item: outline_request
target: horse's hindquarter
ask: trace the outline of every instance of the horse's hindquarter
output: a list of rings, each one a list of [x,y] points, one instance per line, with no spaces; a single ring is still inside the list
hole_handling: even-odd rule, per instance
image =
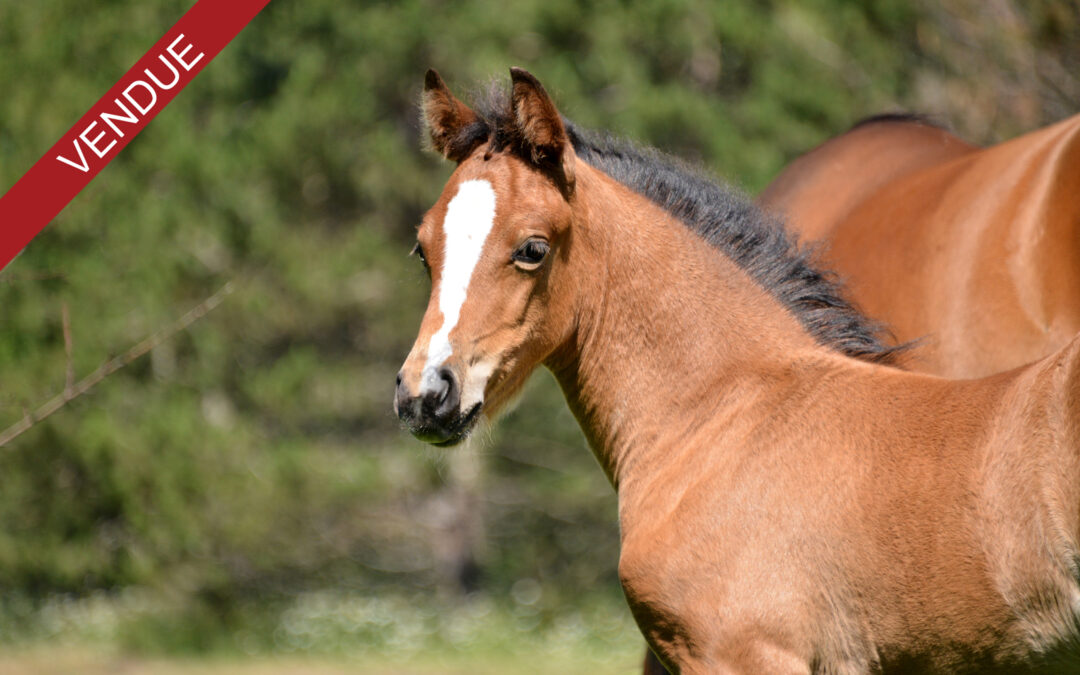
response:
[[[1025,466],[1025,456],[1038,456],[1043,438],[1018,443],[1009,429],[1025,427],[1020,419],[994,424],[1000,406],[1016,406],[1024,387],[1018,375],[977,382],[954,383],[876,369],[873,376],[836,377],[763,416],[767,421],[718,429],[703,427],[692,451],[680,447],[682,468],[621,496],[649,518],[624,518],[624,548],[620,571],[636,616],[655,643],[706,653],[729,653],[733,645],[757,639],[845,672],[863,672],[879,659],[884,666],[917,663],[946,670],[976,658],[998,658],[1029,649],[1026,620],[1015,612],[1033,598],[1005,595],[1001,579],[1024,579],[1025,588],[1047,589],[1057,565],[1024,564],[1019,572],[1007,568],[1046,535],[1017,514],[1047,511],[1037,469],[1045,470],[1050,459]],[[838,400],[867,402],[867,407],[836,404]]]

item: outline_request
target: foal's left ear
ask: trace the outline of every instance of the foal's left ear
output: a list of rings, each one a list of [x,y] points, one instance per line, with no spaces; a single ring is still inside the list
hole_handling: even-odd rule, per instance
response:
[[[512,96],[512,110],[516,125],[526,146],[531,152],[533,162],[541,166],[551,167],[568,197],[573,192],[575,177],[574,173],[575,153],[559,113],[541,84],[535,77],[523,69],[512,67],[510,71],[513,85]]]

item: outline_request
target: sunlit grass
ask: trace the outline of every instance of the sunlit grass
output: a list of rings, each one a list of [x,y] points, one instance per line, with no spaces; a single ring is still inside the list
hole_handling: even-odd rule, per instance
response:
[[[77,600],[57,598],[31,608],[9,604],[0,622],[0,673],[59,673],[311,673],[317,675],[345,672],[441,674],[462,673],[634,673],[643,644],[624,606],[605,598],[589,598],[572,606],[550,607],[525,596],[525,602],[499,603],[482,596],[459,602],[440,601],[423,596],[368,596],[330,592],[309,593],[271,608],[263,606],[232,613],[226,623],[146,595],[100,596]]]
[[[633,662],[623,657],[617,662],[600,663],[593,659],[537,659],[526,653],[512,659],[497,655],[473,654],[466,658],[441,655],[403,660],[302,658],[298,657],[156,658],[121,656],[106,656],[93,652],[68,649],[24,651],[12,654],[0,653],[0,673],[7,675],[112,675],[119,673],[134,675],[338,675],[361,673],[368,675],[498,675],[533,674],[537,675],[618,674],[638,672],[638,654],[633,655]]]

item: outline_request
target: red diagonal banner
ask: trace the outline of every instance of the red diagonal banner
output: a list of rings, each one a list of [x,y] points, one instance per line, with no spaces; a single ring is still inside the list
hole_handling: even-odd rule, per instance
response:
[[[131,140],[152,119],[244,28],[270,0],[200,0],[0,199],[0,271],[8,264]]]

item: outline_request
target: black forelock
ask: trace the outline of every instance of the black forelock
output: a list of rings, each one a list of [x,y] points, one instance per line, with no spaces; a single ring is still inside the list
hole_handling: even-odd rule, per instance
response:
[[[563,118],[577,157],[663,208],[698,235],[734,261],[799,319],[806,330],[821,344],[855,358],[893,365],[908,345],[890,345],[884,338],[884,327],[863,315],[843,294],[843,287],[834,275],[813,263],[814,249],[800,246],[779,219],[764,213],[743,194],[700,169],[668,155],[607,134],[587,131]],[[493,84],[476,95],[474,109],[480,118],[492,152],[520,145],[505,89]]]

